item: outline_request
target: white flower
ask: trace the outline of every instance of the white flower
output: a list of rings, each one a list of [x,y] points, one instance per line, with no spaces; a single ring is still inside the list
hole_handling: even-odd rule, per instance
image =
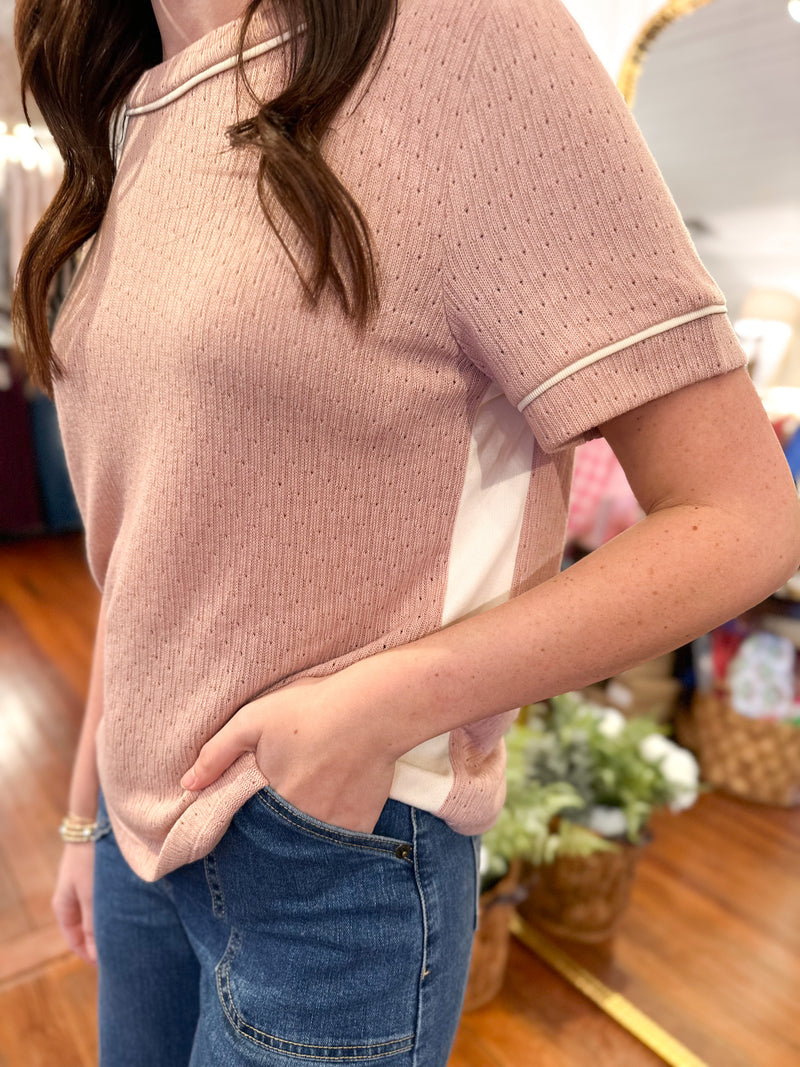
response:
[[[627,825],[624,813],[620,808],[596,805],[589,809],[587,826],[595,832],[605,837],[614,837],[621,836],[626,833]]]
[[[482,876],[488,873],[491,861],[490,853],[488,849],[485,845],[481,844],[480,851],[480,873]]]
[[[639,750],[642,757],[647,761],[653,763],[658,763],[671,752],[676,746],[663,735],[659,733],[648,734],[640,743]]]
[[[673,751],[669,752],[661,762],[660,769],[669,783],[678,787],[688,789],[696,789],[699,778],[699,768],[695,757],[688,751],[679,747],[675,746]]]
[[[687,789],[685,790],[679,790],[674,796],[669,805],[670,810],[674,812],[680,812],[692,806],[695,802],[697,798],[697,789]]]
[[[599,719],[598,730],[606,737],[612,739],[617,737],[624,731],[627,721],[624,715],[616,709],[612,708],[605,709]]]
[[[693,805],[697,798],[699,777],[699,766],[692,753],[660,734],[651,734],[644,738],[640,745],[640,755],[649,762],[656,764],[666,780],[673,789],[673,798],[669,806],[672,811],[676,812],[684,810]]]

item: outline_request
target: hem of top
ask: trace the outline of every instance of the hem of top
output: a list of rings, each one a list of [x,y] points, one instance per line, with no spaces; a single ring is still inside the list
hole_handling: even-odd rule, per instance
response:
[[[565,367],[525,396],[516,406],[520,412],[550,389],[585,368],[617,352],[648,338],[704,316],[727,312],[727,306],[723,304],[714,304],[662,321],[612,344],[604,347],[577,360]]]
[[[161,861],[161,850],[154,849],[149,843],[136,834],[132,832],[122,820],[112,821],[109,813],[108,818],[110,830],[123,857],[130,868],[142,881],[151,882],[156,881],[160,876],[158,872]]]
[[[470,724],[450,729],[449,760],[454,773],[451,788],[441,805],[433,814],[444,821],[453,831],[466,836],[473,836],[485,833],[495,824],[505,801],[507,756],[506,737],[514,721],[518,718],[521,708],[515,708],[487,717],[496,721],[503,720],[503,728],[495,740],[493,748],[503,745],[503,759],[502,770],[497,778],[502,794],[498,805],[496,796],[487,816],[483,806],[486,796],[484,789],[470,789],[473,782],[462,752],[458,751],[464,733]]]

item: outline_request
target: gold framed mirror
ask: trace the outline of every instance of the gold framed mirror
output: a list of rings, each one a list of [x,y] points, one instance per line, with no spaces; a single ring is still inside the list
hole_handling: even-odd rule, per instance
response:
[[[667,25],[680,18],[711,2],[711,0],[667,0],[659,10],[647,20],[635,38],[625,57],[617,80],[617,84],[629,107],[633,106],[638,81],[646,54],[656,38]]]

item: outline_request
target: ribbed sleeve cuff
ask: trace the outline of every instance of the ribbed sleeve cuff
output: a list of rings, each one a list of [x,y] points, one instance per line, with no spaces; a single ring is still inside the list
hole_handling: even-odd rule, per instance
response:
[[[553,385],[522,409],[541,447],[549,453],[599,436],[598,425],[643,404],[691,384],[746,365],[746,357],[726,312],[717,312],[685,323],[636,342],[580,369]]]

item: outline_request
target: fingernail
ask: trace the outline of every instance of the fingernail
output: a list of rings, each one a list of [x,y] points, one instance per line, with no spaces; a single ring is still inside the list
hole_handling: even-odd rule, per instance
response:
[[[197,778],[194,771],[190,769],[183,777],[180,783],[183,788],[190,790],[194,788],[197,782]]]

